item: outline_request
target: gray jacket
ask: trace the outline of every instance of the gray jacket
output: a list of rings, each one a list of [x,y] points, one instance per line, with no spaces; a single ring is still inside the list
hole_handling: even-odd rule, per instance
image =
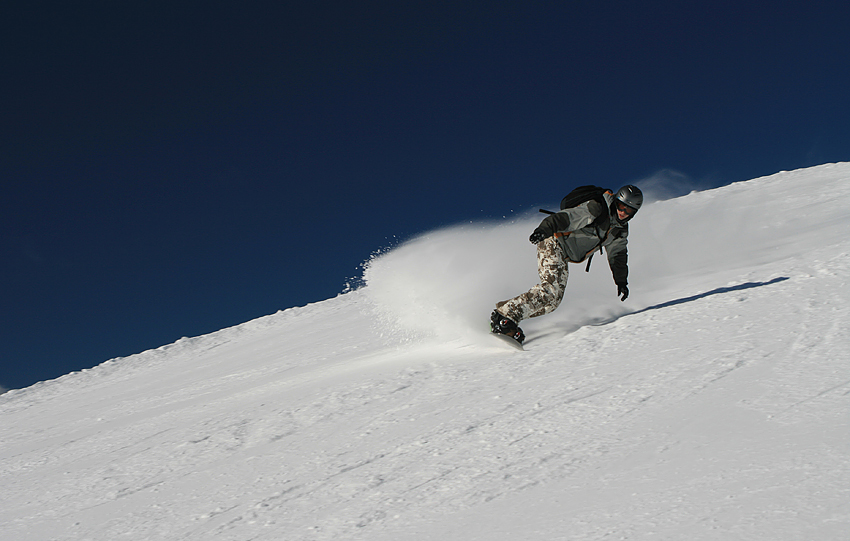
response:
[[[607,191],[603,196],[607,204],[604,208],[596,200],[589,201],[572,208],[562,210],[545,218],[538,228],[547,236],[555,236],[567,259],[572,262],[582,262],[602,246],[605,250],[615,283],[626,285],[628,276],[627,251],[628,223],[620,223],[611,212],[614,195]],[[600,216],[602,217],[596,224],[592,223]]]

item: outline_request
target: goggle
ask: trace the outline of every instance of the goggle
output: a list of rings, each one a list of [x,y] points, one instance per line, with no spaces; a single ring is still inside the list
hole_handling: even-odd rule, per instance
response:
[[[623,212],[628,216],[633,216],[636,214],[637,210],[623,203],[618,201],[616,205],[617,210]]]

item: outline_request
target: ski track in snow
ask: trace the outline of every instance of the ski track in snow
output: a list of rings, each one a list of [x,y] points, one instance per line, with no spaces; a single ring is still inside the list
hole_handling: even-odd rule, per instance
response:
[[[525,353],[506,349],[485,334],[492,304],[522,291],[537,281],[533,247],[525,239],[539,217],[523,217],[511,223],[471,224],[428,233],[369,262],[364,289],[129,357],[0,396],[0,537],[5,540],[161,539],[272,540],[523,540],[692,539],[837,540],[850,538],[850,353],[848,207],[850,164],[831,164],[757,179],[646,206],[633,223],[630,242],[631,299],[619,303],[604,258],[596,258],[590,274],[573,265],[564,305],[556,313],[522,324],[529,336]]]

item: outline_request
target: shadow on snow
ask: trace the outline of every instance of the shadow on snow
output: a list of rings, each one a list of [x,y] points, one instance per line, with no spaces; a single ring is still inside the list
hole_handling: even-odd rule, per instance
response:
[[[622,315],[634,315],[646,312],[651,310],[655,310],[690,302],[715,295],[738,291],[775,284],[789,279],[789,277],[778,277],[769,281],[763,282],[749,282],[733,286],[719,288],[700,294],[674,300],[662,303],[639,310],[634,312],[630,312]],[[609,321],[613,321],[623,316],[621,315]]]
[[[790,277],[778,277],[771,280],[762,282],[749,282],[733,286],[717,288],[707,292],[687,297],[680,298],[651,306],[632,312],[626,312],[622,314],[606,318],[602,318],[580,324],[564,333],[569,334],[585,326],[600,326],[609,324],[625,316],[635,315],[654,310],[662,309],[706,298],[715,295],[730,293],[774,284],[788,280]],[[530,338],[525,343],[537,340],[556,333],[550,332]]]

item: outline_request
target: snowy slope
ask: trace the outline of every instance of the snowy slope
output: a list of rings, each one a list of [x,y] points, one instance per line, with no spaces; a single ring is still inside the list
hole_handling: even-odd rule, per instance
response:
[[[631,299],[619,303],[603,257],[587,273],[573,265],[566,300],[557,313],[525,323],[527,352],[509,351],[485,334],[491,305],[535,283],[534,247],[525,240],[540,216],[529,216],[507,223],[465,225],[429,233],[370,261],[361,290],[136,355],[0,396],[0,539],[7,540],[202,540],[501,540],[692,539],[837,540],[850,538],[850,311],[850,240],[850,164],[833,164],[756,179],[645,206],[633,223],[630,243]]]

